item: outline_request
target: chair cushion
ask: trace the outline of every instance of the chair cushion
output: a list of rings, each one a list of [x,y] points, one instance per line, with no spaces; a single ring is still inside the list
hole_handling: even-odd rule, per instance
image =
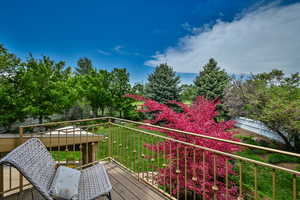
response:
[[[79,188],[78,190],[81,173],[79,170],[74,169],[63,166],[59,166],[57,170],[50,188],[49,192],[51,196],[55,199],[60,200],[73,200],[78,199],[79,193]]]

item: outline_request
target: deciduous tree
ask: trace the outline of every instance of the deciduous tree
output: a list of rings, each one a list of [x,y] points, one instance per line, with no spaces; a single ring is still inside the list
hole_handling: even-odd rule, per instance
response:
[[[234,173],[232,164],[230,158],[187,145],[181,144],[177,142],[169,140],[164,141],[153,145],[149,144],[145,145],[152,151],[167,154],[168,162],[166,166],[159,169],[158,178],[157,180],[160,185],[164,185],[171,189],[171,193],[175,195],[178,193],[183,193],[187,185],[187,189],[205,197],[205,199],[213,199],[213,186],[218,189],[216,191],[217,199],[221,200],[237,198],[237,188],[234,182],[229,181],[228,186],[228,198],[225,197],[226,186],[224,181],[226,173],[224,169],[225,162],[229,161],[227,166],[229,175]],[[204,135],[216,137],[224,139],[233,140],[233,132],[229,131],[233,126],[234,122],[230,121],[217,122],[213,119],[219,114],[216,110],[216,106],[218,102],[209,101],[202,97],[197,97],[193,104],[190,106],[174,101],[173,102],[182,108],[183,112],[177,112],[165,105],[149,99],[134,95],[126,95],[140,101],[144,101],[144,109],[140,110],[142,112],[155,112],[154,119],[144,121],[147,123],[156,124],[161,123],[164,127],[192,132],[200,135]],[[143,128],[157,130],[166,134],[170,137],[177,140],[186,142],[208,148],[231,153],[239,150],[237,146],[230,144],[213,140],[205,139],[197,136],[184,134],[176,132],[153,128],[149,128],[149,126],[143,126]],[[214,182],[214,165],[216,168],[216,185]],[[185,169],[187,172],[185,175]]]
[[[281,70],[273,70],[269,73],[265,73],[259,74],[253,77],[253,82],[257,83],[258,87],[256,89],[259,93],[255,96],[253,95],[249,97],[249,102],[246,106],[249,112],[249,117],[258,120],[264,123],[269,129],[274,131],[282,138],[285,143],[288,150],[296,151],[300,152],[300,87],[300,78],[299,73],[291,74],[290,76],[286,76]]]
[[[85,57],[82,58],[80,58],[77,62],[77,66],[79,67],[75,68],[77,73],[79,74],[83,74],[82,75],[88,74],[93,71],[93,67],[92,62],[91,60]]]
[[[132,91],[134,94],[143,95],[145,94],[145,85],[141,83],[135,83],[133,87],[132,86]]]
[[[73,81],[71,77],[71,68],[65,68],[64,62],[56,62],[45,56],[41,59],[35,59],[34,57],[30,56],[25,66],[22,70],[22,75],[20,78],[23,94],[25,99],[24,103],[26,106],[23,110],[31,117],[39,119],[39,123],[42,123],[44,118],[47,118],[53,114],[58,113],[62,113],[66,109],[72,106],[77,98],[77,93],[76,88],[73,87]]]
[[[126,69],[127,68],[114,68],[112,72],[111,71],[112,78],[111,85],[110,83],[110,88],[112,100],[112,109],[119,112],[119,117],[122,117],[122,113],[128,109],[131,108],[132,104],[131,106],[132,101],[127,99],[124,95],[130,93],[131,89],[131,86],[129,80],[129,74]]]
[[[300,152],[300,99],[300,78],[299,73],[291,74],[290,76],[286,76],[281,70],[272,70],[271,72],[254,75],[247,79],[242,81],[240,80],[234,80],[229,88],[225,97],[225,104],[232,116],[243,116],[261,121],[271,130],[280,136],[285,143],[288,150],[296,151]]]
[[[0,126],[5,127],[9,131],[11,124],[19,120],[23,120],[26,114],[23,112],[24,104],[22,93],[20,86],[19,78],[20,74],[21,60],[11,53],[0,44]]]
[[[104,114],[104,109],[111,105],[111,92],[109,88],[111,83],[112,78],[111,73],[105,70],[101,70],[97,71],[96,69],[92,69],[89,74],[81,75],[80,79],[80,83],[79,87],[81,88],[80,90],[83,95],[88,102],[92,109],[93,115],[93,116],[97,118],[99,109],[101,110],[103,116]]]

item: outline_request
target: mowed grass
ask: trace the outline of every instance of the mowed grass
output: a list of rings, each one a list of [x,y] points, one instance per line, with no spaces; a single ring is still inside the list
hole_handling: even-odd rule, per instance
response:
[[[293,175],[287,172],[280,170],[275,170],[268,167],[261,166],[250,163],[243,162],[243,174],[242,172],[243,180],[243,187],[245,191],[250,191],[247,193],[249,199],[254,199],[255,177],[257,181],[256,185],[258,193],[257,192],[258,199],[274,199],[287,200],[292,199],[293,193],[292,194],[293,184]],[[270,153],[264,150],[252,149],[248,148],[236,153],[237,154],[244,157],[262,162],[273,164],[284,163],[300,163],[299,158],[284,155],[277,153]],[[260,145],[260,143],[256,141],[251,137],[247,136],[242,137],[238,136],[243,142],[255,145]],[[296,177],[296,185],[298,193],[296,199],[300,199],[300,177]],[[239,181],[239,177],[235,176],[233,179],[237,184]],[[267,147],[276,148],[275,144],[267,144]],[[295,169],[299,171],[300,165]],[[274,178],[275,188],[273,185],[273,177]],[[238,167],[234,170],[238,172]],[[272,196],[275,195],[275,198]],[[256,176],[255,175],[256,170]]]
[[[112,125],[104,127],[98,127],[95,131],[95,133],[106,136],[106,138],[100,142],[98,146],[97,159],[102,159],[111,156],[116,160],[133,171],[136,172],[147,172],[155,171],[163,166],[163,163],[167,162],[163,157],[145,147],[145,144],[156,144],[163,141],[163,139],[137,132],[124,128]],[[273,171],[272,169],[246,162],[242,162],[242,169],[243,190],[246,195],[245,199],[254,199],[255,183],[255,176],[257,181],[256,188],[257,186],[257,197],[262,200],[273,199],[273,179],[275,176],[275,199],[284,200],[288,200],[292,199],[293,177],[291,174],[278,170]],[[82,156],[80,152],[52,152],[55,158],[61,160],[80,160]],[[259,155],[266,152],[259,152],[249,149],[242,150],[236,154],[255,160],[266,162]],[[239,188],[239,173],[238,162],[233,162],[236,173],[235,175],[231,175],[230,178]],[[300,177],[296,178],[297,195],[296,199],[300,199]],[[162,133],[147,130],[147,132],[163,135]],[[140,129],[137,127],[130,124],[123,124],[133,128]],[[111,142],[113,148],[109,149],[109,144]],[[255,169],[256,171],[256,177],[255,174]]]
[[[287,172],[280,170],[274,170],[270,168],[253,164],[254,163],[242,162],[242,171],[243,189],[247,195],[247,199],[254,199],[255,183],[255,179],[256,177],[257,198],[262,200],[269,199],[273,199],[273,194],[276,194],[274,199],[283,200],[288,200],[292,199],[293,185],[293,175]],[[300,183],[300,177],[296,178],[297,191],[298,191],[296,200],[299,199]],[[232,180],[239,185],[239,176],[231,176],[231,180]],[[261,159],[256,157],[252,154],[249,158],[258,160],[262,161]],[[234,168],[234,169],[238,175],[239,171],[237,163]],[[245,155],[245,153],[238,153],[241,155]],[[273,176],[274,180],[275,185],[273,185]]]
[[[113,126],[109,129],[112,140],[112,148],[111,153],[113,158],[132,170],[136,172],[151,171],[155,171],[158,167],[162,167],[163,162],[165,161],[161,155],[150,150],[145,145],[149,144],[152,145],[158,144],[159,142],[163,142],[163,139],[154,136],[148,135],[138,132],[124,128]],[[152,133],[160,134],[162,133],[153,132]],[[136,126],[131,126],[133,127],[138,129]]]
[[[110,156],[130,169],[136,172],[151,171],[155,171],[158,167],[162,167],[163,163],[166,161],[163,156],[152,151],[145,145],[148,144],[156,144],[165,140],[154,136],[148,135],[142,133],[112,125],[103,127],[99,127],[93,132],[102,135],[106,137],[98,144],[98,150],[96,154],[97,159],[100,160],[106,158]],[[52,155],[56,161],[78,161],[82,160],[82,153],[78,151],[51,151]],[[147,130],[148,132],[153,133],[160,135],[164,135],[158,132]],[[127,125],[132,128],[141,129],[134,125]],[[111,143],[111,148],[109,147],[109,143]]]

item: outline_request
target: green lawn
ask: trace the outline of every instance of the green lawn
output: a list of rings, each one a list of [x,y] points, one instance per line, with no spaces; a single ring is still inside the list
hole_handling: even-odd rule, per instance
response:
[[[258,193],[261,199],[272,199],[272,178],[273,170],[269,168],[260,166],[256,166],[254,164],[244,163],[243,166],[243,178],[244,186],[246,190],[253,190],[254,186],[254,171],[256,167],[257,173],[257,185]],[[300,171],[300,159],[292,156],[283,155],[278,153],[268,153],[267,151],[254,149],[246,149],[237,153],[238,155],[255,160],[272,164],[287,163],[298,163],[296,170]],[[275,170],[276,191],[275,195],[276,199],[292,199],[292,175],[286,172]],[[260,145],[260,142],[254,141],[251,136],[241,136],[236,136],[246,143],[256,145]],[[279,148],[275,144],[271,143],[263,145],[272,148]],[[297,184],[297,191],[300,191],[300,177],[298,177],[296,182]],[[234,177],[235,181],[239,181],[237,177]]]
[[[154,171],[158,166],[162,167],[164,160],[161,155],[154,153],[144,146],[144,144],[155,144],[163,141],[162,139],[155,137],[135,132],[131,130],[126,129],[115,126],[105,127],[100,127],[94,132],[106,136],[111,136],[112,141],[112,150],[111,148],[112,157],[127,167],[137,172],[148,171]],[[55,160],[60,161],[77,161],[81,160],[81,153],[72,151],[68,152],[64,151],[53,151],[52,154]],[[108,143],[110,142],[106,137],[98,146],[97,159],[101,159],[105,158],[109,156],[109,147]],[[148,131],[153,133],[160,134],[160,133],[152,131]],[[132,126],[136,128],[138,127]]]
[[[122,163],[122,164],[136,172],[149,171],[155,171],[158,167],[162,167],[164,160],[161,155],[155,153],[144,146],[144,144],[156,144],[163,141],[162,139],[148,135],[147,135],[123,128],[116,127],[112,126],[114,127],[108,128],[103,130],[103,132],[109,132],[112,136],[113,145],[112,152],[114,159]],[[161,134],[160,132],[156,134]]]
[[[155,144],[163,141],[162,139],[144,134],[135,132],[131,130],[114,126],[108,126],[106,127],[99,127],[95,132],[106,136],[110,135],[113,148],[111,149],[112,157],[127,167],[136,172],[140,172],[155,171],[158,167],[162,167],[162,165],[165,161],[162,156],[155,153],[144,147],[144,144]],[[253,199],[254,183],[254,169],[257,168],[257,186],[259,199],[272,199],[272,170],[268,168],[254,165],[249,163],[243,163],[243,188],[248,191],[249,196],[245,199]],[[275,171],[276,177],[276,199],[288,200],[291,199],[292,189],[292,176],[288,173],[277,170]],[[276,163],[284,161],[288,161],[299,162],[299,160],[292,157],[288,157],[275,154],[269,154],[268,157],[263,159],[261,155],[265,155],[266,151],[246,149],[236,153],[239,155],[252,159],[265,162]],[[80,160],[81,157],[80,152],[51,152],[56,160]],[[99,149],[97,153],[97,158],[102,159],[110,155],[108,147],[109,140],[105,138],[99,145]],[[237,176],[231,176],[230,179],[239,184],[238,169],[236,166],[235,168]],[[300,180],[298,177],[297,184],[298,191],[300,191]],[[245,142],[253,144],[253,141],[247,138]],[[152,133],[163,134],[156,132],[152,131]],[[128,125],[134,127],[134,125]]]
[[[254,191],[255,186],[254,182],[255,178],[254,174],[255,172],[255,167],[257,171],[257,188],[260,199],[272,199],[273,192],[272,178],[273,170],[269,168],[261,166],[257,166],[253,164],[249,163],[243,163],[243,185],[246,191]],[[284,200],[292,199],[292,177],[289,173],[278,170],[275,170],[276,192],[276,199]],[[264,160],[250,150],[245,150],[237,153],[237,154],[248,158],[264,162]],[[297,191],[300,191],[300,179],[298,176],[297,181]],[[240,177],[232,177],[232,181],[233,180],[238,183]],[[253,193],[249,192],[249,196],[253,198]],[[236,170],[238,173],[238,169],[236,166]]]

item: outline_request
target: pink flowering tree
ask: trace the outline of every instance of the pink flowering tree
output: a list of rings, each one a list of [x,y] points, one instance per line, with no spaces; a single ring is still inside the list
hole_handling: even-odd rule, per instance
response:
[[[197,195],[206,197],[204,199],[212,199],[215,194],[218,200],[232,199],[236,199],[238,191],[236,186],[229,178],[226,190],[226,169],[229,176],[235,174],[232,163],[230,158],[219,154],[215,154],[210,151],[205,150],[188,145],[182,144],[175,141],[166,140],[154,145],[148,144],[144,145],[151,150],[157,153],[166,155],[167,163],[162,168],[158,169],[159,173],[157,180],[158,184],[165,186],[170,190],[173,195],[183,195],[186,186],[188,191],[194,191]],[[151,113],[152,119],[145,120],[146,123],[157,124],[163,124],[164,127],[186,131],[202,135],[210,136],[230,140],[237,140],[233,138],[234,132],[229,131],[234,126],[234,121],[227,121],[217,122],[214,120],[217,115],[216,106],[219,102],[210,101],[198,96],[191,106],[181,103],[173,101],[168,103],[179,106],[183,112],[176,112],[171,108],[166,105],[157,102],[137,95],[128,95],[126,97],[145,102],[139,112]],[[143,126],[142,128],[162,131],[168,136],[174,139],[212,149],[224,152],[231,153],[235,152],[239,150],[237,146],[232,144],[204,138],[197,136],[159,129],[147,126]]]

